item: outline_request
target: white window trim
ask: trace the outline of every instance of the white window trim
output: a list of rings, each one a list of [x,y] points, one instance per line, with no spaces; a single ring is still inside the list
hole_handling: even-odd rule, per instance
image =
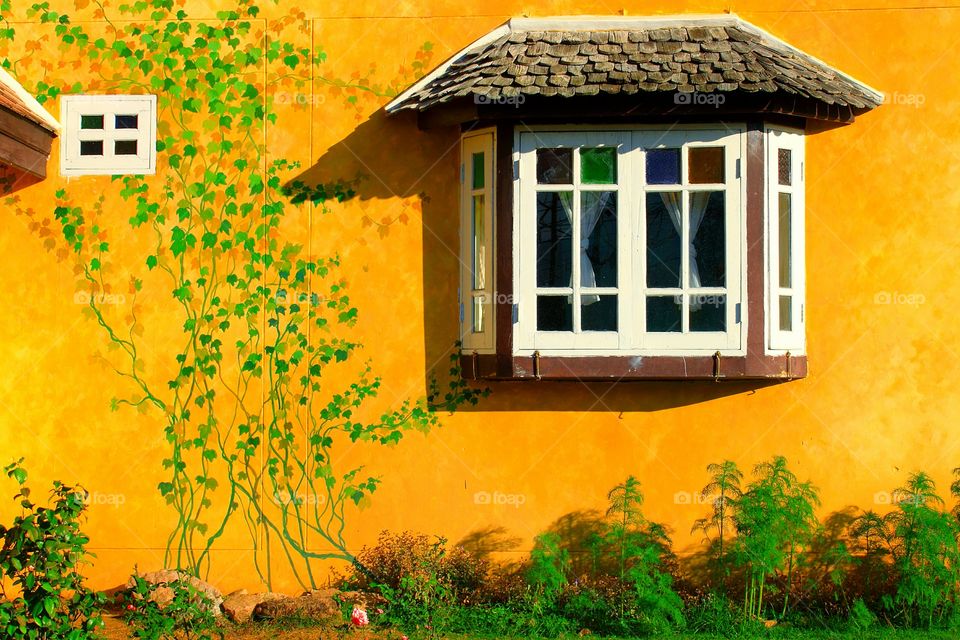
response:
[[[61,105],[60,172],[65,176],[98,175],[153,175],[156,171],[156,139],[157,97],[153,95],[61,95]],[[104,141],[104,156],[80,156],[80,141],[93,139]],[[134,155],[113,155],[113,143],[119,140],[136,140],[138,153]],[[138,128],[114,130],[113,115],[138,115]],[[104,115],[104,130],[80,129],[81,115]]]
[[[765,352],[770,355],[782,355],[789,352],[793,355],[804,355],[806,350],[805,329],[806,276],[805,267],[805,136],[803,130],[767,125],[765,130],[766,165],[765,178],[765,276],[766,280],[765,301],[766,321]],[[779,195],[782,191],[791,195],[791,242],[792,256],[791,273],[792,287],[786,289],[779,287]],[[792,153],[790,187],[779,185],[778,174],[778,149],[789,149]],[[791,331],[780,331],[779,297],[782,293],[793,296]]]
[[[496,323],[495,280],[497,259],[494,242],[495,192],[496,177],[494,172],[496,147],[495,129],[491,128],[469,132],[461,141],[460,183],[460,271],[459,302],[461,344],[464,351],[492,354],[495,350]],[[473,258],[474,242],[472,208],[473,195],[484,195],[484,247],[486,258],[482,293],[474,289],[474,269]],[[472,158],[474,153],[484,153],[484,184],[482,189],[472,189]],[[486,321],[482,332],[475,332],[473,322],[474,298],[482,299]]]
[[[536,351],[543,355],[574,356],[616,355],[657,356],[711,355],[718,351],[727,356],[746,355],[748,325],[746,259],[746,186],[744,162],[746,155],[746,126],[739,124],[695,125],[665,128],[661,126],[560,126],[524,127],[515,131],[513,228],[514,286],[518,304],[513,349],[514,355],[530,355]],[[686,344],[679,344],[674,335],[644,334],[642,330],[643,314],[639,313],[641,295],[633,296],[634,305],[627,304],[629,296],[620,295],[618,312],[620,332],[581,334],[559,347],[547,340],[540,341],[534,327],[535,303],[524,303],[535,300],[535,255],[530,265],[530,249],[523,247],[523,240],[532,236],[533,217],[521,213],[522,203],[534,189],[535,175],[526,175],[532,170],[530,134],[550,138],[552,146],[563,139],[564,134],[595,135],[601,140],[605,134],[616,136],[621,140],[620,165],[620,201],[635,207],[643,199],[635,197],[644,191],[629,176],[641,176],[642,162],[634,159],[642,156],[637,149],[649,145],[651,136],[663,137],[663,146],[673,146],[678,136],[690,138],[691,146],[699,132],[708,137],[704,142],[721,140],[736,153],[728,154],[726,172],[728,185],[728,225],[732,217],[736,222],[736,233],[728,233],[728,277],[727,281],[728,331],[723,334],[683,334]],[[642,245],[643,223],[641,215],[627,212],[621,206],[617,225],[632,224],[627,237],[620,226],[620,239],[630,238],[633,264],[623,264],[628,251],[621,251],[618,279],[618,290],[630,291],[634,281],[643,282],[644,251],[635,250]],[[653,192],[665,190],[658,185],[650,187]],[[559,332],[556,337],[571,336]]]

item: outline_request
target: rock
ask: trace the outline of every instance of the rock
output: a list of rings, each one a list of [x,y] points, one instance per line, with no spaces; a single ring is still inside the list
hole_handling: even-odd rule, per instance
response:
[[[149,597],[150,601],[155,602],[161,609],[173,599],[174,593],[173,588],[167,585],[179,580],[190,585],[202,594],[209,603],[209,611],[218,617],[221,613],[220,607],[223,601],[222,593],[213,586],[187,573],[166,569],[160,571],[137,575],[141,579],[154,586]],[[126,584],[127,589],[133,589],[136,583],[134,577],[131,577]]]
[[[227,618],[236,623],[242,623],[248,621],[253,614],[256,607],[262,603],[283,599],[289,599],[289,596],[282,594],[270,592],[249,594],[245,590],[241,590],[225,597],[221,606],[222,609]]]
[[[253,608],[252,619],[257,620],[274,620],[293,617],[306,618],[317,621],[339,622],[343,620],[342,605],[357,606],[367,609],[374,609],[385,602],[380,595],[357,592],[345,592],[334,589],[324,589],[305,592],[302,596],[268,600],[258,604]]]

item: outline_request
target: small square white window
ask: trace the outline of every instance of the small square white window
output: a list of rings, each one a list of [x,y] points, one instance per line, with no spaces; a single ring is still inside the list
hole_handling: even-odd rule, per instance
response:
[[[61,99],[61,117],[62,129],[60,157],[61,174],[65,176],[92,175],[153,175],[156,170],[156,95],[63,95]]]

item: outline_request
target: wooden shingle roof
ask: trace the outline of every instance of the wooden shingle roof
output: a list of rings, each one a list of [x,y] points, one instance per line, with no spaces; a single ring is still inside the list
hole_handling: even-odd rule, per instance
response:
[[[52,133],[58,132],[60,127],[56,119],[45,110],[42,105],[19,84],[7,71],[0,67],[0,107],[9,111],[21,118],[29,121]]]
[[[457,99],[472,98],[481,104],[520,97],[568,97],[602,95],[642,95],[650,92],[780,94],[846,108],[858,114],[878,106],[884,100],[881,93],[733,15],[714,16],[684,16],[673,18],[569,18],[513,19],[465,48],[387,105],[388,113],[411,108],[422,111]]]

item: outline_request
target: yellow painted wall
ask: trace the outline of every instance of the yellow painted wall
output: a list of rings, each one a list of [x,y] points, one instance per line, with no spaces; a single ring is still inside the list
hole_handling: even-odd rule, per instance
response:
[[[384,382],[382,399],[391,402],[424,393],[425,362],[446,368],[444,352],[455,340],[457,269],[457,130],[418,131],[411,116],[387,119],[379,110],[389,99],[358,91],[356,105],[323,78],[349,78],[355,71],[373,83],[407,85],[419,75],[412,65],[425,41],[433,51],[420,59],[430,68],[513,15],[734,13],[890,95],[890,102],[847,127],[809,136],[807,149],[808,379],[759,389],[709,383],[492,384],[493,394],[477,407],[443,419],[442,429],[366,456],[371,468],[385,479],[370,508],[353,514],[348,531],[356,549],[385,529],[441,533],[454,542],[479,527],[502,526],[525,541],[517,551],[528,550],[531,538],[569,511],[602,507],[606,490],[633,473],[644,483],[648,516],[673,526],[676,549],[691,552],[698,539],[687,532],[706,507],[674,503],[677,492],[695,493],[705,482],[705,465],[729,457],[746,468],[775,454],[786,454],[796,471],[822,488],[823,515],[851,504],[874,508],[875,494],[898,485],[909,470],[927,469],[946,490],[950,469],[959,465],[960,346],[954,320],[960,299],[956,278],[960,230],[960,95],[955,72],[960,62],[960,10],[939,8],[933,0],[908,3],[880,0],[696,2],[490,1],[478,5],[446,0],[411,2],[336,0],[301,4],[289,36],[328,53],[308,89],[279,107],[280,120],[266,131],[269,154],[298,160],[326,179],[367,173],[356,199],[292,220],[285,231],[319,255],[340,251],[360,318],[357,331]],[[156,491],[164,448],[158,415],[108,408],[125,384],[110,370],[104,335],[75,302],[72,264],[45,250],[41,224],[2,207],[0,286],[8,306],[0,321],[0,459],[25,456],[37,489],[54,478],[80,483],[102,499],[91,505],[88,528],[97,560],[90,573],[97,587],[117,585],[135,565],[158,569],[173,516]],[[210,580],[225,590],[258,587],[246,536],[232,529],[215,554]],[[163,331],[165,291],[141,299],[144,326],[148,328],[147,376],[162,367],[164,350],[178,333]],[[60,73],[56,47],[47,39],[17,71],[26,85]],[[48,181],[17,193],[23,202],[49,218],[53,191],[62,187],[55,144]],[[89,203],[112,185],[107,178],[78,178],[65,185]],[[142,260],[144,247],[128,236],[113,239],[115,265]],[[475,505],[478,490],[520,496],[521,505]],[[32,23],[19,6],[18,46],[48,30]],[[192,17],[213,17],[213,3],[186,1]],[[272,22],[288,13],[292,3],[282,2],[263,18]],[[85,1],[76,15],[102,22]],[[110,212],[122,227],[130,212],[118,207]],[[66,71],[81,80],[94,70],[82,67]],[[2,501],[0,519],[12,516],[12,505]],[[346,460],[362,460],[358,449],[345,451]],[[294,590],[291,580],[282,578],[275,588]],[[894,304],[877,303],[882,293],[893,294]],[[52,3],[73,14],[75,2]]]

